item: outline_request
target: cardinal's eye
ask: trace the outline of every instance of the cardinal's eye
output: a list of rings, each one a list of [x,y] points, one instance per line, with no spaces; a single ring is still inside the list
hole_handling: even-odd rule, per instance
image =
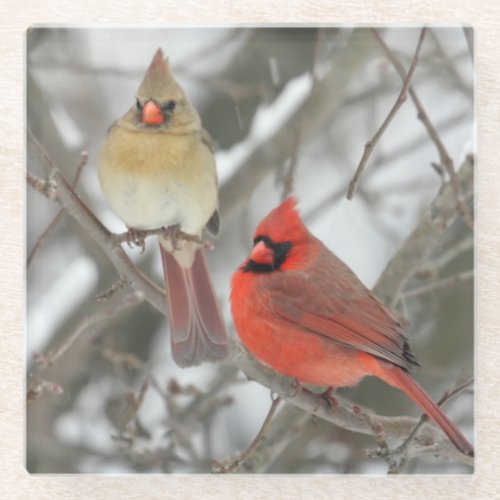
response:
[[[173,112],[176,107],[176,101],[172,100],[169,100],[165,106],[165,109],[168,111]]]

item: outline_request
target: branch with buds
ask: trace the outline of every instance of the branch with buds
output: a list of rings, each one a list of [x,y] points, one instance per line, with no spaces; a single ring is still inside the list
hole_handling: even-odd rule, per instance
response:
[[[374,435],[374,427],[382,429],[385,437],[401,438],[409,435],[418,423],[417,419],[405,417],[382,417],[339,396],[334,397],[338,402],[334,409],[322,397],[302,388],[299,392],[291,390],[290,380],[261,365],[237,343],[232,341],[230,360],[235,364],[250,378],[269,388],[283,399],[309,413],[349,430]],[[63,207],[97,243],[112,262],[121,278],[163,314],[167,315],[164,291],[148,279],[130,260],[121,247],[116,245],[117,237],[109,232],[85,205],[30,131],[28,143],[38,151],[43,165],[54,181],[57,200]],[[378,292],[392,298],[400,295],[388,292],[395,289],[401,290],[403,285],[435,245],[443,231],[456,217],[454,191],[448,183],[438,195],[407,242],[389,264],[384,274],[377,285]],[[471,465],[472,459],[458,452],[437,428],[426,424],[409,444],[406,451],[408,459],[426,455],[436,455]],[[462,185],[467,188],[471,187],[473,178],[472,157],[467,157],[458,173]],[[410,246],[423,247],[428,251],[418,254],[410,251]],[[34,187],[47,185],[44,181],[30,182]],[[156,230],[147,234],[159,234]],[[118,240],[126,237],[119,234]],[[390,278],[393,284],[388,284]]]

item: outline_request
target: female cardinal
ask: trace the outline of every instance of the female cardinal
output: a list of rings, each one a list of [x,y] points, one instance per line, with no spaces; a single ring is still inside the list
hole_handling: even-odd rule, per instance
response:
[[[195,236],[200,236],[205,226],[213,235],[219,231],[219,218],[217,207],[217,177],[210,135],[202,128],[199,116],[172,75],[161,49],[158,49],[136,94],[136,102],[124,116],[115,121],[109,130],[102,149],[99,168],[99,179],[105,197],[112,209],[125,223],[131,231],[173,227]],[[200,245],[185,239],[159,237],[170,314],[171,342],[174,360],[181,366],[189,366],[222,358],[227,355],[227,334],[208,272],[206,258]]]
[[[295,198],[291,197],[267,215],[255,232],[253,249],[248,258],[232,277],[231,306],[235,327],[244,345],[264,364],[300,382],[336,388],[355,385],[366,375],[375,376],[405,392],[416,404],[436,422],[459,450],[466,455],[473,455],[473,448],[464,436],[416,382],[409,371],[419,364],[411,351],[401,324],[391,312],[367,289],[350,269],[306,229],[297,212]]]

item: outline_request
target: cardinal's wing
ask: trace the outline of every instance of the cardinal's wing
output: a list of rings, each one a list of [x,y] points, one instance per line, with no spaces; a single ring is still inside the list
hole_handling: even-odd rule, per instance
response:
[[[343,281],[331,273],[323,272],[317,276],[312,276],[308,273],[286,270],[288,271],[273,273],[273,279],[268,283],[270,295],[274,312],[285,320],[300,326],[309,331],[344,346],[368,353],[407,369],[419,365],[410,349],[401,322],[372,294],[365,288],[350,271]]]

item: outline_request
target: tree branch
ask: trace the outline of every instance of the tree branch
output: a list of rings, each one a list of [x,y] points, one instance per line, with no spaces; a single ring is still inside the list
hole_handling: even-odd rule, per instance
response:
[[[456,172],[455,171],[453,161],[430,120],[418,96],[410,84],[409,91],[410,95],[418,112],[418,118],[424,125],[431,139],[435,145],[438,151],[441,163],[445,168],[448,174],[456,201],[456,205],[459,212],[468,226],[473,230],[473,218],[469,207],[465,201],[463,192]],[[371,29],[374,36],[404,82],[407,76],[404,67],[399,59],[384,41],[376,29]]]
[[[48,236],[51,231],[55,228],[62,219],[64,213],[64,209],[60,209],[56,215],[43,232],[39,236],[28,257],[27,262],[27,267],[28,269],[36,253]],[[80,179],[83,169],[88,161],[88,156],[87,152],[81,152],[80,157],[72,184],[72,188],[76,189]],[[35,183],[34,176],[28,173],[28,177],[31,185],[37,190],[43,193],[44,182],[37,180]]]
[[[394,257],[389,262],[374,288],[374,292],[381,300],[392,308],[396,306],[406,283],[415,273],[426,259],[434,252],[440,241],[440,237],[449,226],[455,221],[457,216],[455,192],[451,184],[447,182],[422,216],[419,223]],[[473,156],[469,155],[465,159],[457,173],[460,184],[468,188],[473,185]]]
[[[474,270],[468,270],[463,272],[437,280],[434,280],[433,282],[416,287],[411,289],[404,292],[404,299],[417,296],[428,293],[432,291],[451,286],[455,285],[461,282],[466,281],[473,279],[474,275]]]
[[[366,409],[361,409],[360,415],[358,406],[343,398],[336,396],[339,403],[334,412],[322,397],[303,389],[296,395],[291,395],[290,380],[263,366],[250,355],[244,351],[239,343],[232,341],[231,347],[230,361],[234,362],[247,376],[267,387],[284,399],[308,412],[346,429],[367,434],[373,434],[372,428],[362,415],[370,415],[371,422],[376,422],[383,427],[385,434],[394,438],[401,438],[407,436],[416,424],[416,419],[405,417],[381,417]],[[56,183],[57,199],[65,209],[95,241],[102,249],[114,265],[122,279],[126,280],[134,290],[141,291],[146,300],[166,316],[166,308],[164,291],[153,283],[136,268],[113,237],[87,207],[73,190],[57,167],[29,130],[28,136],[30,145],[40,151],[44,168],[52,173]],[[434,201],[417,229],[405,244],[402,250],[392,260],[377,286],[380,291],[391,290],[395,283],[401,288],[409,275],[413,274],[415,268],[429,252],[421,249],[433,248],[438,238],[455,217],[453,191],[448,182]],[[410,451],[412,457],[434,454],[468,464],[472,464],[472,459],[461,454],[436,427],[427,424],[417,439],[413,441]],[[459,171],[465,181],[472,181],[472,157],[469,157]],[[419,251],[417,259],[410,250],[412,238],[416,239]],[[392,275],[393,285],[385,283],[386,274]],[[408,263],[412,271],[408,272]]]
[[[400,439],[408,436],[417,423],[418,419],[407,417],[388,417],[377,415],[371,410],[360,406],[336,394],[334,399],[339,403],[334,408],[320,395],[315,394],[304,388],[297,393],[293,388],[293,380],[283,376],[262,365],[241,347],[232,344],[233,349],[237,348],[240,354],[232,353],[232,357],[238,365],[250,378],[267,387],[277,394],[283,399],[307,412],[347,430],[373,436],[373,423],[381,427],[385,436],[395,439]],[[444,459],[449,459],[469,465],[473,465],[473,459],[459,452],[438,428],[427,424],[417,438],[413,441],[408,453],[411,458],[427,455],[437,455]]]
[[[257,147],[240,166],[233,176],[220,186],[219,196],[221,211],[221,215],[223,219],[245,202],[245,195],[250,196],[256,184],[289,158],[296,138],[296,123],[307,125],[302,127],[300,138],[302,144],[306,143],[308,139],[315,136],[339,104],[340,97],[353,76],[371,55],[375,53],[375,46],[372,42],[370,32],[363,28],[354,30],[343,50],[335,53],[330,65],[330,69],[321,80],[315,80],[310,94],[280,129],[280,130]]]
[[[389,451],[379,455],[389,463],[389,474],[397,474],[401,473],[409,462],[408,449],[413,439],[423,424],[428,421],[428,415],[423,413],[414,428],[402,444],[395,450]],[[437,402],[437,406],[442,406],[447,402],[465,390],[473,384],[475,378],[471,377],[453,389],[446,391],[443,395]]]
[[[273,398],[269,411],[260,430],[254,439],[244,452],[235,459],[224,465],[217,462],[214,462],[212,470],[216,473],[225,473],[234,472],[240,469],[241,466],[251,457],[262,441],[266,438],[266,434],[277,410],[278,406],[282,399],[278,396]]]
[[[280,411],[272,421],[265,441],[263,441],[254,453],[242,466],[242,471],[248,473],[266,473],[274,462],[300,433],[305,427],[315,416],[289,403],[285,403],[284,407]]]
[[[360,178],[371,154],[379,140],[407,98],[408,89],[419,59],[419,55],[427,29],[424,27],[421,31],[417,44],[416,50],[408,72],[403,80],[403,85],[399,94],[393,106],[371,140],[366,143],[362,157],[353,177],[350,183],[347,195],[347,199],[352,199],[357,187]]]
[[[36,365],[42,368],[54,365],[59,358],[87,331],[96,324],[101,322],[106,321],[120,313],[125,309],[140,303],[143,299],[141,292],[133,292],[122,299],[118,303],[101,310],[95,314],[83,318],[69,337],[57,348],[44,355],[36,353],[34,357]]]
[[[143,293],[146,300],[162,313],[167,316],[164,291],[138,270],[121,247],[117,245],[114,237],[102,224],[88,208],[74,191],[64,177],[62,173],[28,128],[28,142],[39,154],[42,160],[42,165],[47,171],[51,172],[56,185],[57,199],[69,215],[74,218],[85,232],[97,243],[114,265],[120,277],[129,283],[135,290]]]

